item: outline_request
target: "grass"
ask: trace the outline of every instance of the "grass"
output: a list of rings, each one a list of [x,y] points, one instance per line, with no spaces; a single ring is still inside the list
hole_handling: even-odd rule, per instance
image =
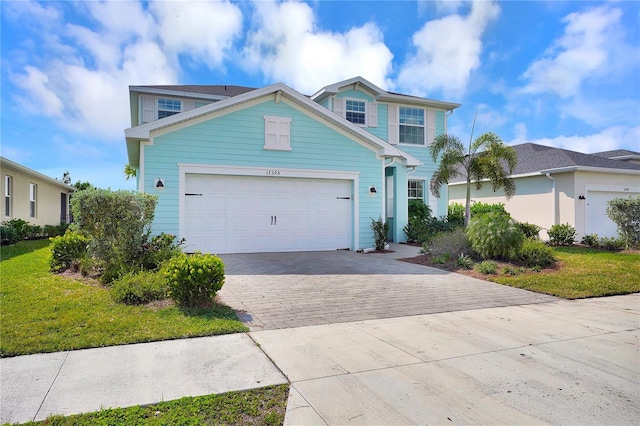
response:
[[[554,247],[554,253],[561,266],[556,271],[543,273],[531,272],[510,276],[505,275],[497,276],[487,276],[485,279],[498,283],[569,299],[596,297],[626,294],[640,292],[640,254],[615,252],[588,248],[566,246],[568,247]]]
[[[283,424],[288,394],[289,385],[280,385],[245,391],[197,397],[185,397],[180,399],[147,406],[138,406],[126,408],[107,409],[96,412],[69,416],[51,416],[43,422],[30,422],[25,425],[34,425],[39,424],[55,426],[114,425],[214,425],[224,424],[245,425],[279,425]]]
[[[30,354],[181,338],[224,334],[248,331],[231,308],[219,305],[204,309],[182,310],[176,307],[154,308],[143,306],[128,306],[113,302],[106,288],[50,273],[48,268],[49,240],[22,241],[12,246],[2,246],[0,266],[0,353],[2,357]]]

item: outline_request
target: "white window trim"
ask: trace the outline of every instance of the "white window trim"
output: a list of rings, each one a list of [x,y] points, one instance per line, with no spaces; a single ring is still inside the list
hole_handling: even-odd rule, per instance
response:
[[[427,141],[428,133],[428,117],[429,111],[427,108],[407,105],[399,105],[397,111],[397,143],[403,146],[426,147],[430,145]],[[421,127],[424,129],[423,134],[423,144],[418,144],[404,143],[400,141],[400,126]],[[404,108],[418,109],[423,111],[424,115],[424,124],[421,126],[409,124],[404,124],[400,123],[400,111],[399,111],[401,107]]]
[[[364,104],[364,124],[358,123],[352,123],[361,127],[369,127],[369,103],[367,100],[363,99],[344,97],[346,98],[342,98],[344,105],[344,112],[343,116],[346,120],[347,108],[347,101],[359,102]]]
[[[267,116],[263,116],[265,123],[265,137],[264,150],[292,151],[291,144],[291,125],[292,119],[288,117]],[[273,124],[274,129],[269,128],[269,124]]]
[[[414,179],[408,179],[407,182],[407,198],[410,199],[418,199],[424,201],[425,199],[425,193],[426,179],[416,178]],[[409,184],[412,182],[422,182],[422,196],[420,197],[410,197],[408,193],[409,189]]]
[[[13,178],[9,175],[5,175],[4,181],[5,185],[4,203],[3,208],[5,218],[6,217],[11,217],[12,211],[12,188]],[[8,199],[8,204],[6,203]],[[8,205],[8,210],[7,208]]]
[[[166,111],[174,113],[170,115],[174,115],[184,111],[184,103],[182,99],[167,97],[161,96],[163,97],[157,97],[155,103],[156,111],[155,118],[160,120],[159,115],[161,111]],[[162,109],[160,107],[160,102],[161,100],[178,102],[180,106],[180,110],[178,111],[174,110]],[[167,117],[162,117],[165,118]]]
[[[367,99],[348,97],[341,98],[333,97],[333,112],[346,120],[346,102],[349,101],[362,102],[365,106],[364,117],[365,115],[365,124],[355,123],[351,123],[360,127],[378,127],[378,103],[369,101]]]
[[[29,183],[29,213],[31,218],[36,218],[37,216],[37,184],[33,183]]]

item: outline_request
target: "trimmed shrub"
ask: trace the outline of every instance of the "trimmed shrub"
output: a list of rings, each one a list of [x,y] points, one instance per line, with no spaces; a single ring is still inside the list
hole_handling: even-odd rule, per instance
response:
[[[381,251],[385,250],[389,228],[389,224],[380,218],[377,220],[371,219],[372,223],[370,224],[374,234],[375,248],[376,250]]]
[[[3,223],[5,224],[3,225],[13,228],[16,236],[17,240],[22,240],[26,239],[29,233],[28,227],[30,226],[29,222],[22,219],[16,218],[17,219],[12,219]]]
[[[597,247],[599,243],[599,238],[597,234],[587,234],[582,238],[581,243],[586,245],[590,247]]]
[[[530,238],[539,239],[539,233],[542,228],[540,226],[526,222],[521,222],[517,224],[520,226],[520,227],[525,237],[526,238]]]
[[[606,250],[620,250],[625,248],[625,240],[621,238],[611,237],[603,237],[598,240],[598,247],[602,248]]]
[[[40,238],[44,236],[43,229],[42,227],[28,223],[23,229],[24,229],[25,239],[36,239]]]
[[[148,303],[157,300],[161,300],[166,298],[168,294],[168,286],[166,276],[160,272],[145,271],[137,273],[128,273],[120,278],[113,281],[110,290],[111,297],[116,302],[131,305],[139,305]]]
[[[471,205],[470,209],[471,217],[477,216],[483,214],[494,212],[503,214],[510,217],[510,215],[505,209],[505,205],[502,203],[491,204],[479,202],[476,202]]]
[[[80,234],[72,231],[67,231],[64,235],[50,238],[51,243],[50,269],[54,272],[61,272],[70,268],[77,269],[81,261],[86,256],[89,239]]]
[[[62,223],[59,225],[45,225],[43,228],[43,233],[45,237],[52,237],[64,235],[70,224]]]
[[[423,200],[415,199],[409,199],[408,202],[408,217],[411,218],[415,217],[422,219],[429,219],[432,215],[431,208],[425,204]]]
[[[497,264],[492,261],[486,260],[479,263],[477,263],[474,267],[475,270],[483,274],[495,274],[497,271]]]
[[[606,210],[606,214],[612,221],[616,223],[619,235],[623,241],[625,249],[640,247],[640,197],[630,198],[616,198],[608,202],[608,206]]]
[[[224,283],[224,265],[221,259],[216,256],[209,254],[202,254],[197,252],[191,255],[182,254],[174,257],[167,262],[165,274],[167,278],[169,290],[169,294],[179,305],[187,307],[192,307],[204,304],[212,301],[217,291],[221,289]]]
[[[428,252],[434,256],[438,256],[446,254],[455,256],[464,255],[471,255],[471,246],[463,228],[458,228],[450,232],[442,232],[437,234],[426,247]]]
[[[497,211],[492,211],[484,214],[477,215],[471,219],[466,231],[473,250],[477,252],[483,259],[491,259],[500,258],[510,260],[518,257],[524,238],[522,231],[516,222],[506,215]]]
[[[0,225],[0,236],[2,245],[15,244],[18,240],[18,234],[13,226],[6,225]]]
[[[447,221],[450,223],[455,224],[458,226],[464,226],[465,206],[459,203],[454,203],[448,204],[448,208]]]
[[[573,227],[567,223],[565,224],[555,224],[547,231],[550,238],[550,243],[554,245],[570,245],[574,243],[576,231],[574,227]]]
[[[552,265],[556,260],[552,249],[541,241],[533,238],[526,238],[524,241],[520,250],[520,258],[526,266],[531,267],[537,266],[542,267]]]
[[[173,257],[182,253],[181,247],[184,243],[184,239],[177,241],[177,237],[175,235],[162,233],[161,234],[154,236],[149,243],[143,246],[142,263],[144,269],[149,270],[158,270],[162,264]]]

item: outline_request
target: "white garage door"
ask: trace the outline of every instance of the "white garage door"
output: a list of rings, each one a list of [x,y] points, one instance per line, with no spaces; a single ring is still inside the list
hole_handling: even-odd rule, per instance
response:
[[[341,180],[186,174],[185,198],[186,224],[185,235],[188,252],[197,250],[214,253],[234,253],[330,250],[351,247],[351,210],[352,206],[351,181]]]
[[[600,237],[617,237],[617,225],[607,216],[606,211],[609,201],[615,198],[626,198],[630,196],[636,196],[640,195],[636,193],[622,192],[596,191],[587,191],[586,198],[586,234],[596,234]]]

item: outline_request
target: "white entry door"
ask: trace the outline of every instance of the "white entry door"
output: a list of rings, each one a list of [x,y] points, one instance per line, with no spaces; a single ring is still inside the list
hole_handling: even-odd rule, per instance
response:
[[[197,250],[219,254],[228,253],[331,250],[351,247],[352,235],[352,208],[351,181],[345,180],[187,174],[185,196],[185,235],[188,252]]]

